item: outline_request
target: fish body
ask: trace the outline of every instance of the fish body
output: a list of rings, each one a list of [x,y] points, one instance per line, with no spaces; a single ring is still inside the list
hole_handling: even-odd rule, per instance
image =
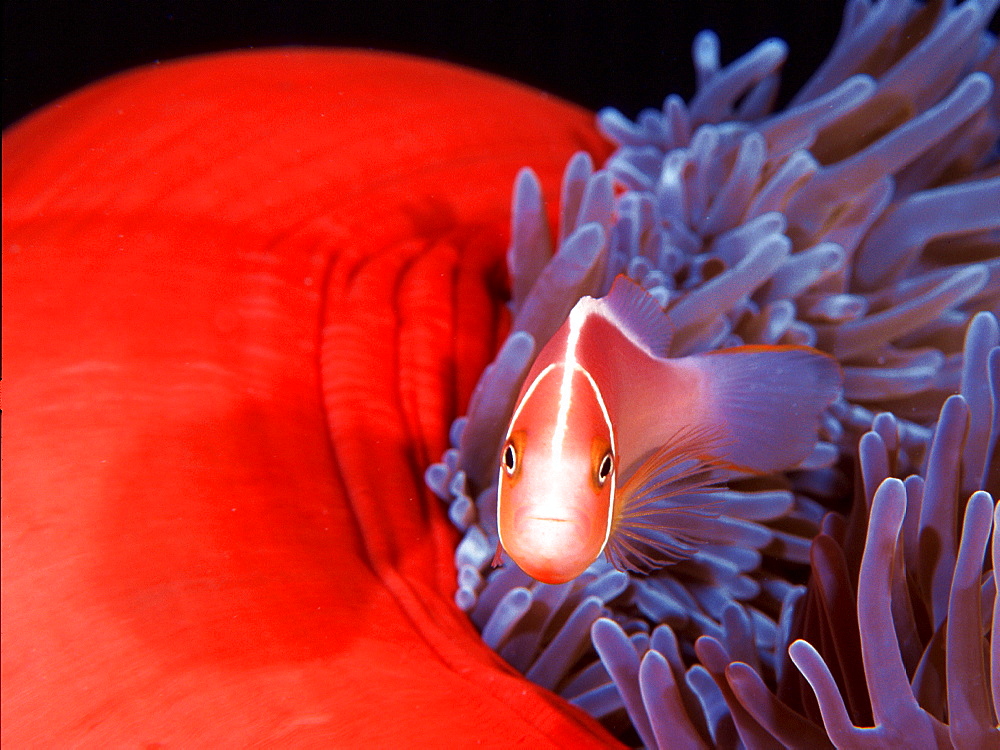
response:
[[[500,545],[523,570],[543,583],[567,582],[581,573],[604,551],[617,566],[639,570],[653,568],[657,556],[664,562],[691,554],[683,525],[685,513],[699,511],[678,507],[666,522],[674,533],[664,536],[651,520],[656,499],[663,494],[698,493],[713,483],[712,471],[726,467],[759,474],[790,468],[801,462],[815,446],[820,413],[841,393],[841,371],[833,359],[813,349],[799,346],[744,346],[680,358],[667,358],[671,330],[665,314],[653,298],[624,276],[618,276],[606,298],[582,297],[552,339],[543,347],[525,379],[501,449],[497,505]]]

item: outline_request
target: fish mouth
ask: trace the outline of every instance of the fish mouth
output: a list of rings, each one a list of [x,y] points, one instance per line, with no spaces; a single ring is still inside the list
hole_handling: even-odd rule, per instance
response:
[[[506,546],[507,551],[524,572],[543,583],[554,584],[564,583],[577,577],[596,559],[598,552],[587,543],[588,528],[581,520],[564,517],[523,515],[518,521],[514,538]]]
[[[518,521],[516,528],[521,547],[525,555],[538,560],[544,559],[552,561],[565,557],[571,550],[577,549],[581,541],[586,538],[587,526],[578,519],[550,516],[533,516],[525,515]]]

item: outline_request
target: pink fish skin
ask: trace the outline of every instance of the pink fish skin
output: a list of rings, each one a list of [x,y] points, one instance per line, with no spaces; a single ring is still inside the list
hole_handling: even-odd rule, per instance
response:
[[[680,358],[667,358],[671,330],[665,315],[654,299],[628,278],[619,275],[606,298],[582,297],[553,338],[542,348],[523,384],[502,448],[499,471],[497,519],[501,546],[525,572],[544,583],[561,583],[577,577],[603,552],[618,566],[643,571],[660,564],[689,555],[697,534],[685,535],[684,519],[704,510],[679,508],[664,529],[653,527],[648,507],[663,495],[695,495],[712,483],[707,477],[719,467],[761,473],[792,469],[810,453],[816,440],[820,415],[841,393],[842,375],[835,359],[806,346],[744,346]]]

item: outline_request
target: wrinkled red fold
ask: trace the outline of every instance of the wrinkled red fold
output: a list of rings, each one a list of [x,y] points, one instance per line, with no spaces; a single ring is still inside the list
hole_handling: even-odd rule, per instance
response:
[[[438,63],[367,51],[280,50],[217,55],[140,69],[91,86],[14,126],[3,140],[4,433],[3,438],[3,740],[5,746],[290,746],[413,747],[601,747],[612,740],[594,721],[517,675],[488,650],[453,603],[455,534],[440,503],[422,486],[422,469],[445,448],[447,429],[496,347],[501,315],[510,189],[518,167],[531,165],[553,199],[564,163],[577,148],[607,155],[588,113],[522,86]]]

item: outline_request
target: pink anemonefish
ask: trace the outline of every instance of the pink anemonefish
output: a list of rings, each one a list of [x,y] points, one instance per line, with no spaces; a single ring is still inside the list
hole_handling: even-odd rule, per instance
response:
[[[617,568],[646,570],[690,555],[697,535],[685,531],[691,520],[713,514],[687,496],[715,487],[714,470],[730,468],[762,474],[798,465],[815,446],[820,414],[841,393],[842,375],[836,360],[807,346],[749,345],[678,358],[667,358],[671,330],[664,311],[640,286],[620,275],[605,298],[582,297],[552,339],[541,349],[523,385],[502,446],[499,470],[497,520],[501,546],[526,573],[545,583],[563,583],[581,574],[603,551]],[[665,513],[655,505],[665,495],[683,498]]]

